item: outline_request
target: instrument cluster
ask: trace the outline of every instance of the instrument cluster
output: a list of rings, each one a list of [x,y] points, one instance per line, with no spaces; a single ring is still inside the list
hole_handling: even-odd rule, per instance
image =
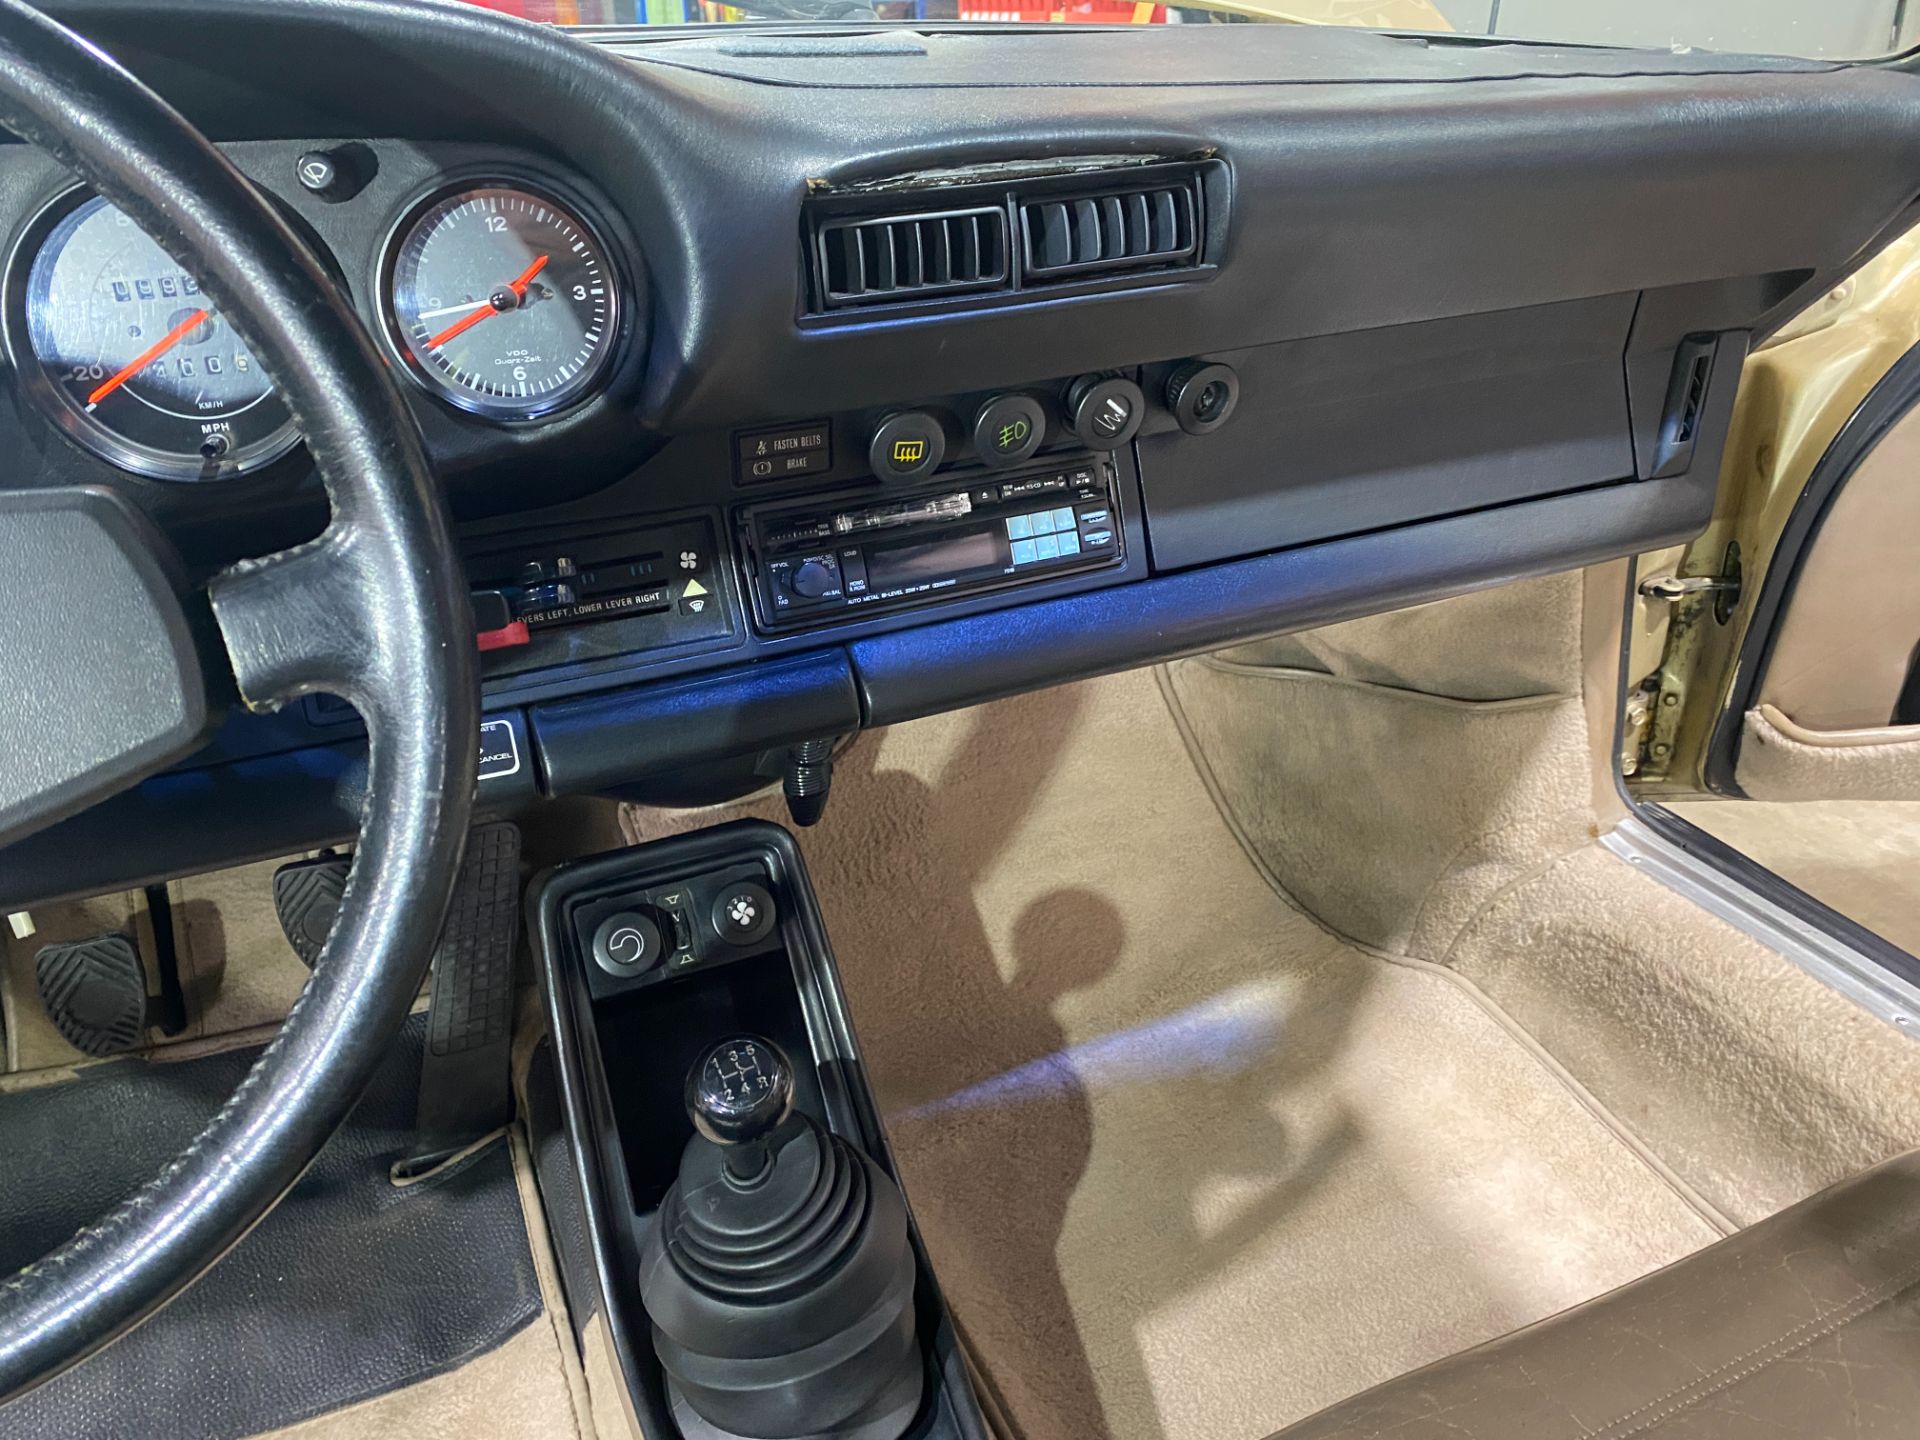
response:
[[[4,285],[4,347],[23,391],[61,434],[101,459],[128,472],[166,481],[218,481],[268,467],[300,442],[297,425],[244,339],[202,290],[196,277],[104,197],[72,187],[45,204],[21,232],[7,261]],[[509,174],[483,174],[434,185],[398,208],[380,251],[369,317],[393,364],[434,401],[503,428],[557,419],[601,392],[622,336],[625,269],[583,206],[544,182]]]

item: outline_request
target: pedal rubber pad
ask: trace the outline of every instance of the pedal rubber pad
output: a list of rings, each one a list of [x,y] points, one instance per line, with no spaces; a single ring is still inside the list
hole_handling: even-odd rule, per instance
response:
[[[282,931],[301,960],[310,970],[316,962],[335,921],[350,869],[349,860],[325,856],[290,863],[275,871],[272,884],[274,902]]]
[[[50,944],[37,951],[35,966],[36,981],[44,1007],[60,1034],[73,1046],[88,1056],[105,1057],[129,1051],[142,1040],[147,1024],[148,999],[146,974],[134,945],[124,934],[109,933],[78,941]]]

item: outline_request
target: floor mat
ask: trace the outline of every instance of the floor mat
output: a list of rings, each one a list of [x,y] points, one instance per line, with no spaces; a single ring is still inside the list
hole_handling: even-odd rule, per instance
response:
[[[1666,808],[1862,926],[1912,954],[1920,955],[1920,801],[1814,801],[1804,802],[1706,801],[1664,803]]]
[[[841,764],[825,821],[800,839],[822,900],[862,1044],[917,1217],[962,1331],[1017,1433],[1031,1440],[1111,1435],[1130,1440],[1256,1440],[1355,1391],[1589,1297],[1712,1241],[1718,1232],[1644,1164],[1527,1043],[1450,976],[1375,959],[1331,936],[1274,896],[1239,849],[1194,772],[1151,675],[1143,672],[1040,693],[867,736]],[[775,798],[695,815],[630,812],[636,839],[751,813],[781,818]]]
[[[247,1436],[395,1390],[494,1349],[541,1314],[542,1303],[505,1139],[455,1171],[403,1190],[388,1183],[388,1166],[411,1137],[425,1017],[410,1020],[362,1103],[289,1196],[221,1263],[152,1321],[79,1366],[0,1410],[0,1434],[11,1440]],[[171,1063],[129,1061],[90,1067],[70,1082],[0,1093],[0,1274],[37,1258],[154,1174],[230,1094],[256,1053],[250,1049]]]

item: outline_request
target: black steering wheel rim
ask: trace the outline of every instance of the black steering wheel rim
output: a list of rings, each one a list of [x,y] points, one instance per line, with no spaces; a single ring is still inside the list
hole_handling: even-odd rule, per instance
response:
[[[473,799],[478,727],[478,692],[467,602],[445,512],[406,405],[356,315],[303,242],[206,138],[108,56],[19,0],[0,0],[0,126],[51,154],[129,215],[196,276],[281,389],[325,483],[333,514],[327,531],[300,549],[242,563],[207,587],[240,694],[250,707],[269,710],[304,692],[327,691],[352,701],[366,722],[370,741],[368,795],[351,878],[331,937],[283,1028],[218,1115],[153,1181],[41,1261],[0,1282],[0,1402],[61,1371],[149,1316],[211,1266],[292,1186],[358,1098],[418,992],[457,874]]]

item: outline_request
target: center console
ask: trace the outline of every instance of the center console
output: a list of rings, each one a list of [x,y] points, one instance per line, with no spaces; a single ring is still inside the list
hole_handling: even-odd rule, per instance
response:
[[[743,822],[568,864],[537,878],[529,893],[530,928],[551,1028],[531,1059],[525,1087],[534,1158],[574,1322],[584,1346],[605,1345],[646,1440],[755,1436],[757,1440],[987,1440],[942,1296],[907,1210],[852,1032],[828,940],[796,845],[778,826]]]

